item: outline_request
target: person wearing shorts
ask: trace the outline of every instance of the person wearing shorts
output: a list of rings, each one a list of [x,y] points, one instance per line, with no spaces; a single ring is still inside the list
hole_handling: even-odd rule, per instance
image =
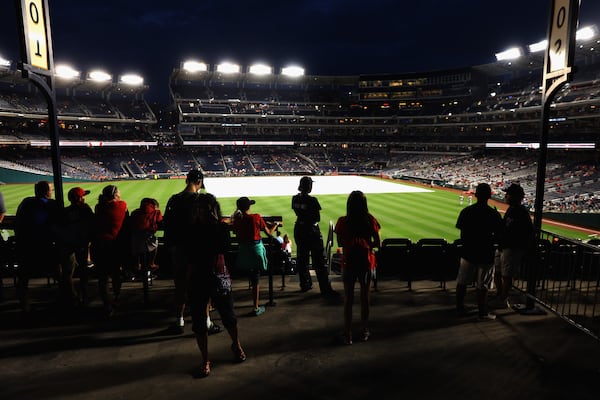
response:
[[[165,246],[170,256],[174,277],[175,290],[174,297],[176,319],[175,326],[182,334],[185,323],[184,316],[185,306],[187,301],[188,279],[186,275],[187,268],[191,261],[187,249],[194,246],[191,239],[194,232],[193,215],[199,192],[204,188],[204,177],[201,171],[193,169],[188,172],[186,179],[186,185],[183,191],[173,195],[168,200],[163,218]]]
[[[509,292],[512,287],[514,281],[519,275],[527,257],[533,252],[535,242],[534,229],[529,212],[522,204],[524,197],[524,190],[520,185],[513,183],[505,191],[505,201],[509,206],[503,218],[503,233],[498,258],[498,271],[496,271],[496,281],[498,300],[502,306],[510,307]]]
[[[456,228],[460,229],[460,238],[462,242],[461,257],[457,278],[456,295],[456,304],[458,315],[464,315],[465,311],[464,301],[467,293],[467,286],[474,281],[476,282],[478,312],[480,320],[493,320],[497,316],[488,312],[487,299],[487,294],[493,278],[493,269],[495,253],[495,247],[500,237],[502,226],[502,220],[498,211],[487,204],[491,196],[491,187],[486,183],[480,183],[476,188],[475,195],[477,202],[465,208],[460,212],[456,224]]]
[[[349,196],[347,202],[347,215],[339,218],[334,228],[339,244],[343,248],[342,261],[342,277],[344,285],[344,327],[343,342],[351,345],[353,341],[352,328],[352,309],[354,298],[354,291],[355,283],[359,281],[360,289],[361,317],[362,328],[361,341],[368,341],[370,334],[368,324],[370,308],[370,286],[376,265],[375,255],[372,249],[380,247],[380,224],[368,211],[366,196],[360,191],[353,191]]]
[[[253,298],[253,308],[252,315],[257,316],[262,315],[265,311],[265,307],[259,304],[259,281],[262,271],[266,271],[268,263],[266,251],[261,238],[261,231],[271,237],[280,224],[276,222],[269,228],[260,214],[254,214],[249,212],[250,208],[256,202],[246,197],[239,197],[236,202],[237,209],[233,215],[233,228],[239,243],[239,252],[237,258],[236,266],[239,270],[248,272]]]
[[[238,327],[231,288],[231,278],[225,262],[225,255],[230,249],[230,238],[229,227],[223,220],[220,206],[215,196],[207,193],[199,195],[196,204],[196,216],[191,237],[194,247],[187,250],[191,253],[187,267],[189,302],[192,319],[192,327],[202,358],[201,375],[206,376],[210,374],[211,363],[209,355],[208,339],[209,329],[206,322],[208,315],[208,307],[210,300],[219,313],[222,321],[231,339],[231,348],[236,362],[242,362],[246,360],[246,355],[239,341]]]

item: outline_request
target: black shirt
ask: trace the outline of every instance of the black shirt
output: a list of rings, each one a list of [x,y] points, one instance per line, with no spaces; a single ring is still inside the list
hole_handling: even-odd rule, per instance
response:
[[[307,194],[300,193],[292,197],[292,207],[297,217],[297,223],[310,225],[318,223],[320,220],[320,213],[321,207],[317,199]]]

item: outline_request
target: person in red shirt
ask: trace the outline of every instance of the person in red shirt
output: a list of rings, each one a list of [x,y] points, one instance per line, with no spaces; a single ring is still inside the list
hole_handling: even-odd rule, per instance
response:
[[[158,246],[158,239],[155,235],[157,231],[162,225],[163,218],[162,213],[159,208],[159,204],[157,200],[153,198],[143,198],[140,203],[140,207],[131,213],[131,246],[132,252],[137,261],[138,270],[150,271],[154,271],[159,268],[155,263]]]
[[[343,248],[342,263],[342,277],[344,285],[344,344],[352,344],[352,309],[355,283],[358,279],[360,286],[361,318],[363,327],[361,341],[368,341],[370,334],[368,327],[370,296],[370,285],[376,264],[373,248],[379,248],[381,239],[379,232],[381,228],[379,223],[369,212],[365,195],[360,191],[353,191],[349,196],[347,202],[347,215],[339,218],[334,229],[337,235],[338,243]]]
[[[126,202],[121,199],[119,189],[114,185],[107,185],[102,191],[95,209],[95,231],[91,249],[92,257],[98,273],[98,282],[100,295],[102,299],[106,316],[111,316],[113,312],[113,306],[119,297],[121,285],[120,269],[124,256],[124,250],[120,238],[120,233],[129,214]],[[108,292],[108,276],[111,276],[115,300],[111,301]]]
[[[252,287],[254,308],[253,315],[258,316],[265,312],[265,307],[259,305],[259,280],[262,271],[266,271],[268,265],[266,250],[262,242],[261,235],[261,231],[271,237],[279,225],[275,223],[269,228],[263,219],[260,214],[249,214],[249,208],[256,202],[246,197],[241,197],[236,201],[237,209],[233,216],[233,229],[239,242],[239,251],[237,259],[237,268],[248,272],[250,281]]]

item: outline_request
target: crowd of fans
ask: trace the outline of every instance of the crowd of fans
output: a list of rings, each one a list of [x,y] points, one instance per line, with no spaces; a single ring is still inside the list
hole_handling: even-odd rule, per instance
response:
[[[67,150],[62,153],[62,169],[66,176],[84,180],[104,180],[178,176],[192,168],[201,168],[208,176],[227,176],[293,174],[360,174],[382,176],[434,184],[469,191],[479,182],[489,182],[494,192],[499,192],[512,182],[519,182],[525,190],[525,200],[533,205],[536,183],[537,153],[484,152],[465,154],[411,154],[397,153],[386,147],[373,148],[356,146],[349,148],[328,146],[284,147],[239,146],[235,147],[182,148],[128,149],[107,149]],[[594,212],[598,211],[597,198],[600,193],[599,164],[592,153],[553,153],[547,163],[545,206],[547,211],[570,212]],[[24,170],[45,174],[52,174],[52,166],[45,149],[25,153],[0,148],[4,160],[2,165],[6,168]]]

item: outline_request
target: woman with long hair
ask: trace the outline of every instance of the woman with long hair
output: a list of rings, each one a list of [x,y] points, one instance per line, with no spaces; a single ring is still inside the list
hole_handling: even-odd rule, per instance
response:
[[[238,328],[231,289],[231,281],[228,269],[225,263],[225,254],[228,250],[230,245],[230,237],[229,228],[223,220],[220,206],[216,198],[211,194],[199,194],[197,199],[193,233],[190,238],[189,255],[191,262],[188,266],[189,300],[192,318],[192,326],[202,357],[201,376],[206,376],[210,374],[211,363],[208,351],[208,329],[207,324],[208,310],[207,306],[210,300],[221,316],[223,324],[231,337],[231,348],[236,362],[242,362],[246,360],[246,355],[240,344],[238,333]]]
[[[339,218],[334,229],[337,235],[338,243],[343,249],[342,262],[342,277],[344,285],[344,344],[352,344],[352,309],[354,298],[355,281],[359,281],[360,289],[361,319],[362,325],[361,341],[368,341],[370,334],[368,326],[370,299],[370,285],[376,264],[373,249],[380,247],[380,224],[369,212],[365,195],[360,191],[353,191],[349,196],[347,202],[347,215]]]

